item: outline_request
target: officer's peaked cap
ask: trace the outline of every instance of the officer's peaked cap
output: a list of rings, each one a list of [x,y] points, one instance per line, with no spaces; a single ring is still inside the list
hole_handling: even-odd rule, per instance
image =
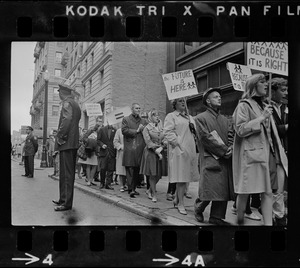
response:
[[[60,83],[59,87],[58,91],[59,91],[65,94],[72,94],[70,93],[74,90],[72,88],[66,85],[61,85]]]

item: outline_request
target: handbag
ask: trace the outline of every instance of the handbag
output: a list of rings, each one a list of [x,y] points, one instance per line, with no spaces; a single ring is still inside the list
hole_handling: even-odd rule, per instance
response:
[[[85,150],[86,148],[84,143],[82,143],[78,149],[77,152],[77,156],[85,161],[87,159],[87,155]]]

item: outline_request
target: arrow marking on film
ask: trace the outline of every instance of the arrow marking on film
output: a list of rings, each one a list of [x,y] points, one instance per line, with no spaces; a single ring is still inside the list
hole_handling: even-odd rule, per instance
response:
[[[153,261],[158,262],[167,262],[169,263],[165,264],[167,266],[175,263],[179,261],[179,259],[168,254],[165,254],[166,257],[169,257],[169,259],[153,259]]]
[[[24,254],[26,255],[31,258],[12,258],[13,261],[28,261],[28,262],[24,264],[26,265],[39,261],[39,258],[27,253]]]

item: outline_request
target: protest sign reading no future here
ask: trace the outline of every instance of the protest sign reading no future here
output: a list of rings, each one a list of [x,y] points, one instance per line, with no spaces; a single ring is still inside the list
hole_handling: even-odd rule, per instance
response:
[[[283,75],[288,76],[288,42],[248,42],[247,45],[247,66],[252,69]]]
[[[190,70],[185,70],[171,73],[165,74],[162,75],[165,86],[167,93],[168,99],[171,100],[175,99],[194,95],[198,94],[198,92],[193,73],[193,71],[189,69]]]

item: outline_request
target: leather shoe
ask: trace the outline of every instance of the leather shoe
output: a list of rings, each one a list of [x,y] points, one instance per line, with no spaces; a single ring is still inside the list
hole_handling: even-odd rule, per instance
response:
[[[135,196],[134,192],[131,192],[130,195],[131,198],[135,198]]]
[[[136,195],[141,195],[136,191],[134,191],[132,192]]]
[[[215,218],[209,218],[209,223],[216,225],[223,226],[227,226],[231,225],[231,224],[221,219]]]
[[[27,177],[28,177],[28,174],[23,174],[20,176]]]
[[[62,203],[56,200],[52,200],[53,203],[58,206],[62,205]]]
[[[106,184],[105,189],[114,190],[114,188],[109,185],[107,185]]]
[[[57,206],[53,209],[56,211],[62,211],[71,210],[71,208],[69,207],[65,207],[67,206],[59,205],[61,206]]]
[[[100,189],[103,189],[105,187],[104,184],[100,183]]]
[[[33,175],[28,175],[27,178],[33,178]]]
[[[197,221],[199,222],[203,222],[204,221],[204,217],[202,212],[196,212],[198,213],[195,212],[194,214]]]

